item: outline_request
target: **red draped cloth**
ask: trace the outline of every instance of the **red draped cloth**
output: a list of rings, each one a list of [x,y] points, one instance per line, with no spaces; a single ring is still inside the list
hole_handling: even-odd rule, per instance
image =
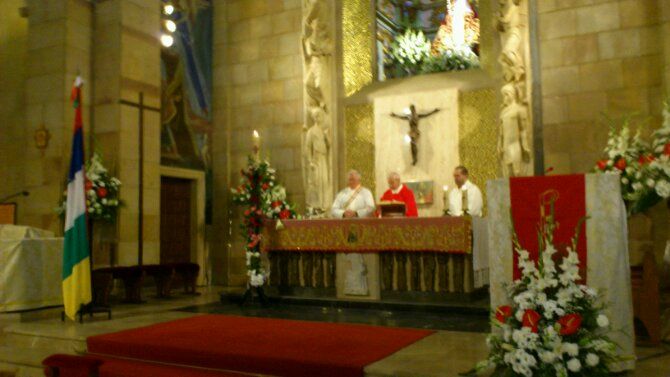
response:
[[[585,179],[584,175],[559,175],[555,176],[510,178],[510,188],[511,210],[514,227],[521,246],[529,252],[531,260],[538,261],[538,227],[543,211],[547,216],[550,210],[548,200],[550,196],[556,199],[554,211],[556,221],[559,225],[554,235],[554,243],[559,245],[559,252],[564,250],[570,243],[580,219],[586,216]],[[586,230],[585,223],[582,223],[577,244],[577,251],[580,262],[580,275],[585,283],[586,280],[587,253]],[[516,281],[522,276],[518,264],[518,255],[514,252],[513,261],[513,277]]]
[[[414,195],[411,189],[407,188],[407,186],[403,185],[400,191],[396,194],[393,193],[391,189],[387,190],[381,197],[381,201],[394,201],[406,203],[405,204],[406,211],[405,214],[406,217],[418,217],[418,212],[417,207]]]

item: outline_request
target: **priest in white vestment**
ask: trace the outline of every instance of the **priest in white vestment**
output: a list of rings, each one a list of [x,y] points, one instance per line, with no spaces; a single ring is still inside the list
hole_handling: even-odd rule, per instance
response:
[[[340,218],[369,217],[375,212],[375,202],[372,194],[370,190],[361,186],[361,176],[357,171],[353,170],[348,173],[348,187],[339,192],[336,197],[332,206],[331,215],[334,218]]]
[[[454,171],[454,179],[456,186],[448,191],[448,204],[447,213],[451,216],[463,216],[465,213],[472,216],[482,217],[483,199],[482,194],[479,188],[468,180],[469,173],[466,167],[462,166],[457,166]]]
[[[348,187],[338,193],[332,206],[331,215],[334,218],[362,218],[372,216],[375,210],[375,204],[373,196],[370,190],[361,186],[361,176],[357,171],[351,170],[347,176]],[[344,255],[346,268],[344,286],[344,295],[365,296],[369,294],[367,278],[367,267],[364,259],[362,255],[358,253],[347,253]]]

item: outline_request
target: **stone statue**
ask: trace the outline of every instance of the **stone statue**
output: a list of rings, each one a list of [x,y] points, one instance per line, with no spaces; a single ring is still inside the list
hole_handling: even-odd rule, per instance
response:
[[[500,114],[501,134],[499,149],[502,156],[503,166],[503,172],[505,176],[522,176],[531,174],[530,169],[531,152],[528,141],[529,133],[528,106],[519,100],[518,88],[512,83],[508,83],[503,86],[502,91],[502,109]]]
[[[325,112],[321,107],[315,107],[309,110],[313,125],[306,131],[304,147],[305,159],[307,165],[306,174],[306,203],[308,208],[326,209],[331,205],[333,193],[332,192],[331,171],[329,158],[330,154],[330,143],[328,135],[329,128],[326,123]]]
[[[521,17],[520,0],[501,0],[497,26],[500,33],[501,39],[502,51],[499,60],[503,68],[503,75],[506,82],[523,80],[525,76],[525,66],[523,54],[523,34],[524,28]]]
[[[528,11],[523,9],[527,4],[522,0],[499,0],[500,10],[498,16],[497,24],[500,35],[502,51],[498,60],[502,68],[504,84],[501,89],[503,101],[500,116],[501,129],[498,148],[501,155],[503,176],[520,176],[532,174],[531,123],[530,109],[527,98],[526,89],[527,71],[525,55],[525,43],[527,23],[523,20]]]
[[[412,165],[416,165],[418,161],[418,142],[420,135],[419,124],[419,120],[430,116],[438,112],[440,110],[437,108],[427,113],[419,114],[417,112],[414,104],[410,104],[409,111],[406,115],[401,115],[394,113],[389,114],[393,117],[406,120],[409,122],[410,129],[409,133],[412,158]]]
[[[306,206],[309,213],[317,217],[330,207],[333,197],[331,159],[332,152],[330,135],[331,105],[328,81],[330,77],[329,73],[333,48],[333,42],[329,28],[329,2],[325,0],[303,0],[303,19],[302,44],[304,75],[304,103],[305,123],[302,141],[303,182],[306,194]]]
[[[305,13],[303,21],[303,30],[302,43],[305,74],[306,105],[309,107],[317,106],[327,110],[325,97],[323,92],[322,81],[323,71],[328,68],[326,66],[325,58],[332,55],[333,43],[331,38],[326,28],[326,23],[321,20],[321,2],[317,0],[307,0],[304,5]]]
[[[345,254],[347,270],[346,268],[344,289],[344,293],[348,295],[368,295],[367,270],[362,254],[352,253]]]

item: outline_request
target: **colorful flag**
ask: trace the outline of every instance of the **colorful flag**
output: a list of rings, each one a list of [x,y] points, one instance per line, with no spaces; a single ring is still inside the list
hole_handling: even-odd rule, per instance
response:
[[[62,284],[65,313],[69,318],[74,319],[81,306],[91,302],[90,256],[88,247],[85,184],[83,125],[81,107],[81,93],[82,79],[78,76],[74,84],[71,99],[75,108],[74,131],[72,146],[71,160],[68,179],[65,221],[65,235],[63,261]]]

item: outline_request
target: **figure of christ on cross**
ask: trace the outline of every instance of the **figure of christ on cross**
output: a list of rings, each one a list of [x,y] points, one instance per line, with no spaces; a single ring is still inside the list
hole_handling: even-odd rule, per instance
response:
[[[393,117],[409,121],[410,130],[409,133],[410,143],[412,158],[412,166],[416,165],[418,158],[418,142],[420,135],[419,124],[419,120],[430,116],[438,112],[440,109],[436,108],[429,112],[421,114],[417,113],[416,109],[414,104],[410,104],[409,111],[406,110],[404,115],[400,115],[392,112],[390,115]]]

